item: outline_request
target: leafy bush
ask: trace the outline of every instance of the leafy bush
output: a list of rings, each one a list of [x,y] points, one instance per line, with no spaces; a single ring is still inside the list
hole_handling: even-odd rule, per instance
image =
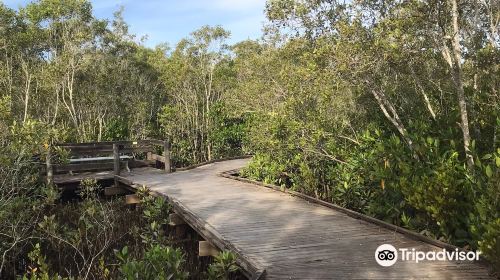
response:
[[[148,189],[143,187],[138,190],[138,194],[141,201],[140,208],[144,222],[144,226],[139,230],[141,239],[145,247],[143,252],[136,250],[136,254],[140,257],[135,258],[130,255],[128,246],[123,247],[121,250],[115,250],[115,255],[120,262],[119,270],[122,277],[130,280],[135,279],[148,280],[187,279],[188,273],[183,270],[184,258],[184,253],[178,248],[173,248],[169,246],[165,246],[166,241],[166,234],[163,230],[165,224],[167,224],[170,210],[170,206],[163,197],[153,197]]]
[[[152,280],[187,279],[188,274],[182,270],[182,268],[184,261],[184,256],[180,249],[176,249],[159,245],[154,245],[145,252],[143,257],[139,260],[131,258],[128,253],[128,247],[124,247],[122,250],[114,252],[121,263],[119,270],[123,278],[129,280]]]
[[[480,176],[481,180],[476,181],[478,189],[475,191],[477,199],[475,204],[476,212],[470,214],[469,218],[471,221],[471,231],[474,237],[475,244],[490,261],[496,265],[496,267],[500,267],[500,147],[493,153],[487,154],[480,158],[478,156],[475,162],[477,167],[478,173],[486,175]]]
[[[148,246],[156,245],[165,242],[166,236],[165,232],[163,230],[164,225],[168,223],[169,212],[171,211],[171,206],[166,201],[164,197],[155,197],[151,195],[149,189],[145,187],[141,187],[138,191],[138,195],[141,201],[139,208],[142,210],[142,217],[144,221],[144,226],[140,230],[140,235],[142,242]]]
[[[40,243],[45,254],[50,257],[49,261],[53,262],[52,269],[61,275],[96,278],[115,274],[114,268],[107,263],[114,258],[113,250],[125,242],[133,243],[138,238],[133,231],[134,226],[141,226],[141,217],[136,212],[129,209],[119,200],[104,201],[98,195],[99,189],[94,180],[85,180],[82,184],[81,201],[64,205],[59,203],[45,209],[41,220],[32,234],[42,237]]]
[[[58,197],[57,191],[52,186],[46,186],[40,180],[38,167],[32,162],[38,158],[45,158],[47,143],[50,143],[59,136],[59,132],[40,122],[28,120],[23,124],[14,122],[5,130],[0,133],[0,249],[2,253],[0,267],[0,277],[13,278],[18,272],[16,261],[29,253],[34,240],[34,233],[37,223],[42,219],[42,214],[47,208],[52,206]]]
[[[224,251],[215,256],[215,261],[209,265],[208,269],[207,274],[209,280],[227,280],[231,278],[229,277],[240,269],[236,263],[236,257],[233,253],[226,251]]]
[[[241,155],[244,135],[246,124],[244,117],[237,117],[229,115],[229,109],[223,102],[219,102],[214,104],[209,115],[213,128],[209,131],[208,140],[213,144],[213,158],[221,158]]]
[[[49,279],[59,280],[74,279],[72,278],[64,278],[56,274],[50,276],[49,267],[46,261],[46,257],[42,253],[38,242],[34,247],[33,251],[32,251],[27,255],[32,264],[29,266],[29,270],[24,276],[23,274],[22,280],[51,280]]]
[[[103,141],[112,141],[119,140],[128,139],[130,134],[129,129],[129,127],[127,121],[122,118],[114,118],[110,120],[109,120],[104,129],[104,132],[102,137]]]
[[[424,137],[412,136],[418,157],[418,161],[399,137],[389,134],[385,134],[377,130],[367,131],[358,139],[359,144],[343,147],[333,142],[323,143],[341,162],[324,161],[324,158],[302,152],[298,153],[296,148],[286,149],[287,145],[281,141],[302,141],[293,139],[292,127],[278,129],[289,134],[280,133],[281,140],[273,136],[266,138],[248,167],[242,170],[242,176],[279,185],[284,185],[283,174],[289,174],[288,179],[291,188],[340,205],[457,245],[480,249],[487,258],[497,264],[500,251],[499,230],[499,174],[500,159],[499,152],[476,157],[476,167],[472,170],[467,169],[460,155],[456,150],[454,141],[441,141],[436,137]]]

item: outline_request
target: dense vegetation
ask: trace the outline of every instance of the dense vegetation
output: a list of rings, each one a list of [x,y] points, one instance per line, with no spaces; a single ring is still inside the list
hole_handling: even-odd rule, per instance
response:
[[[357,0],[344,4],[326,0],[270,0],[266,6],[267,22],[263,39],[228,45],[229,32],[220,27],[202,27],[172,48],[167,45],[149,49],[130,33],[119,11],[111,22],[94,18],[90,2],[82,0],[38,0],[16,11],[0,4],[0,229],[1,275],[26,275],[36,280],[43,272],[83,278],[122,276],[133,280],[156,261],[172,264],[154,275],[183,277],[181,252],[155,239],[155,220],[148,220],[141,211],[135,212],[134,228],[124,227],[124,217],[130,215],[113,201],[101,201],[90,193],[82,192],[83,202],[76,204],[59,204],[57,189],[42,184],[32,160],[45,157],[47,146],[54,142],[156,138],[172,140],[175,165],[179,166],[244,153],[255,154],[251,164],[242,174],[248,177],[288,187],[457,245],[481,250],[497,269],[500,265],[500,42],[499,34],[500,6],[497,0],[397,1]],[[208,273],[212,275],[223,274],[214,267]],[[103,231],[96,232],[95,227],[104,225]]]

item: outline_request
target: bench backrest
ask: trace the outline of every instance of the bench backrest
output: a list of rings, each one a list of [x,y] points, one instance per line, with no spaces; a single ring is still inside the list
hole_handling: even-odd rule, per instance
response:
[[[170,171],[170,149],[168,142],[159,140],[140,140],[138,141],[121,141],[99,142],[77,143],[62,143],[56,144],[49,148],[49,152],[46,159],[46,163],[44,167],[47,177],[48,183],[52,182],[52,178],[54,174],[73,172],[81,173],[79,172],[114,170],[114,175],[119,175],[122,168],[137,167],[152,165],[156,162],[161,162],[165,165],[165,170]],[[55,149],[61,149],[68,153],[70,160],[68,163],[62,163],[54,164],[52,158]],[[145,159],[141,160],[136,159],[137,154],[146,154]],[[159,155],[163,152],[164,155]]]

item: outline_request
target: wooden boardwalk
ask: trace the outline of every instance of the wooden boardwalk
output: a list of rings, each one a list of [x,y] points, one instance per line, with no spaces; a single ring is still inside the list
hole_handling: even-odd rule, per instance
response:
[[[366,221],[349,216],[342,212],[303,200],[285,193],[220,176],[221,172],[244,167],[249,159],[239,159],[209,164],[190,170],[166,174],[164,171],[152,168],[138,168],[121,174],[120,181],[134,187],[144,185],[157,194],[166,196],[173,205],[176,212],[180,215],[207,240],[221,249],[230,249],[240,257],[241,265],[251,274],[255,275],[265,269],[265,279],[489,279],[488,272],[485,267],[476,262],[465,261],[461,262],[441,261],[416,263],[399,261],[391,267],[378,266],[374,258],[375,249],[381,244],[388,243],[398,248],[414,248],[427,251],[442,249],[432,245],[413,239],[408,236]]]

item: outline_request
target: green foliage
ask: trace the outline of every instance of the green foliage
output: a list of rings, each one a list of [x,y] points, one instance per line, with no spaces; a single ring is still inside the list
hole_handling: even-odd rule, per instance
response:
[[[3,132],[5,128],[6,130],[5,124],[10,120],[11,116],[11,105],[12,99],[10,95],[5,95],[1,97],[0,102],[0,124],[2,124],[2,130]]]
[[[61,277],[57,274],[51,275],[49,273],[49,267],[46,261],[46,257],[42,254],[39,242],[34,247],[33,251],[31,251],[28,255],[29,260],[32,262],[32,266],[29,266],[29,272],[25,274],[22,278],[22,280],[48,280],[52,279],[57,280],[72,279],[74,278],[65,278]]]
[[[224,102],[228,97],[228,92],[234,82],[234,74],[226,42],[230,33],[219,26],[212,27],[204,26],[179,42],[164,64],[156,66],[162,75],[162,81],[170,88],[167,92],[168,103],[164,105],[159,114],[158,118],[164,134],[171,140],[174,160],[174,164],[180,165],[197,163],[240,153],[242,133],[241,118],[237,116],[230,116],[231,109],[226,107]]]
[[[239,110],[255,110],[257,115],[246,138],[255,157],[242,174],[248,177],[287,187],[458,245],[481,250],[498,268],[498,182],[495,151],[498,147],[499,115],[498,76],[499,49],[490,28],[489,19],[500,11],[475,2],[460,2],[458,32],[451,26],[451,5],[405,1],[357,1],[341,4],[330,1],[277,0],[266,4],[266,13],[269,20],[267,37],[263,44],[240,43],[235,46],[238,82],[234,90]],[[462,89],[465,93],[470,131],[470,152],[466,152],[465,127],[461,123],[464,119],[464,108],[457,103]],[[459,33],[459,53],[454,53],[447,40]],[[448,61],[447,52],[460,58],[456,65]],[[465,154],[474,155],[474,167]],[[463,74],[455,73],[458,66]],[[444,45],[435,38],[443,38]],[[481,21],[483,25],[469,24]]]
[[[209,116],[213,127],[208,136],[208,140],[212,142],[213,156],[215,158],[219,158],[235,156],[239,156],[242,152],[242,148],[246,126],[246,121],[244,117],[234,117],[229,114],[229,108],[224,103],[220,102],[213,106]]]
[[[148,246],[151,246],[165,242],[166,235],[163,229],[168,222],[169,213],[171,209],[171,207],[166,201],[164,197],[151,195],[148,188],[143,187],[137,192],[141,200],[141,204],[142,216],[145,222],[145,226],[141,230],[141,235],[142,242]]]
[[[476,162],[479,174],[484,174],[487,176],[480,176],[477,182],[478,189],[475,191],[477,199],[475,206],[477,211],[470,215],[471,225],[471,230],[478,247],[485,256],[491,260],[496,266],[500,266],[500,260],[498,252],[500,252],[500,175],[500,148],[497,148],[496,152],[484,155],[480,158],[476,158]]]
[[[266,138],[271,141],[258,150],[275,151],[278,144],[281,153],[258,152],[248,167],[242,171],[241,175],[266,182],[290,187],[334,203],[384,220],[460,246],[467,245],[481,250],[486,257],[497,264],[498,241],[499,186],[497,160],[500,164],[498,155],[487,154],[476,159],[477,169],[472,172],[468,171],[452,145],[446,145],[433,137],[425,137],[414,139],[420,155],[420,161],[416,161],[403,142],[395,135],[388,137],[376,131],[371,133],[367,131],[359,140],[359,145],[344,150],[330,146],[344,163],[323,162],[315,156],[302,158],[291,150],[284,155],[283,143],[270,144],[274,138]],[[283,183],[284,174],[292,174],[287,185]]]
[[[123,278],[129,280],[141,279],[148,280],[188,279],[188,274],[181,269],[184,262],[184,256],[180,249],[176,249],[169,247],[164,247],[159,245],[155,245],[147,250],[144,254],[143,258],[139,260],[134,259],[129,256],[128,247],[124,247],[121,251],[115,251],[116,256],[121,263],[119,270]]]
[[[98,184],[96,179],[90,178],[84,178],[80,183],[80,196],[84,199],[90,200],[91,199],[96,199],[98,196],[98,192],[100,187]]]
[[[124,120],[120,119],[111,119],[107,123],[103,133],[102,140],[107,141],[113,141],[125,139],[128,139],[129,134],[128,125]]]
[[[215,257],[215,261],[209,265],[207,273],[207,278],[210,280],[229,280],[232,275],[240,269],[236,263],[236,255],[232,253],[227,251],[222,251]]]
[[[145,247],[144,252],[138,252],[140,257],[136,258],[132,257],[127,246],[124,247],[120,250],[115,250],[115,255],[120,262],[119,270],[121,275],[124,279],[155,279],[159,280],[176,279],[187,279],[188,273],[184,271],[185,256],[181,249],[163,245],[167,243],[166,234],[163,230],[168,221],[170,206],[163,197],[156,197],[152,195],[147,188],[144,187],[138,190],[138,194],[141,200],[140,209],[142,212],[142,219],[144,219],[144,226],[140,230],[140,237]]]
[[[374,179],[384,180],[387,190],[399,192],[404,201],[396,211],[401,214],[405,212],[406,214],[413,213],[414,217],[412,227],[422,230],[426,229],[440,237],[457,244],[465,244],[470,242],[470,235],[467,228],[469,224],[468,217],[463,215],[464,211],[468,214],[473,208],[473,194],[472,186],[462,162],[458,158],[458,152],[441,147],[438,141],[434,141],[431,137],[423,138],[416,143],[422,158],[425,157],[425,164],[414,160],[412,154],[405,151],[404,144],[394,136],[391,141],[381,142],[376,149],[377,158],[372,166]],[[377,217],[385,214],[378,211],[372,211]]]
[[[266,35],[259,41],[246,40],[230,47],[226,44],[230,34],[221,27],[204,26],[180,41],[172,51],[165,44],[152,49],[137,43],[119,11],[111,22],[94,18],[89,0],[36,0],[17,11],[0,4],[0,204],[0,251],[4,252],[0,266],[1,277],[12,278],[22,273],[30,250],[38,269],[25,276],[46,279],[54,272],[92,278],[100,276],[110,279],[119,273],[107,263],[120,255],[122,277],[136,279],[144,272],[155,279],[183,277],[181,252],[164,245],[167,235],[164,231],[169,205],[141,189],[142,203],[136,215],[114,202],[100,201],[96,182],[86,180],[81,183],[81,204],[58,205],[59,193],[53,186],[45,186],[33,161],[44,161],[50,144],[67,140],[78,141],[168,138],[172,144],[174,166],[180,166],[249,152],[255,155],[248,168],[241,172],[245,176],[302,192],[457,245],[480,249],[493,264],[500,267],[499,169],[500,101],[498,91],[500,80],[500,53],[494,21],[500,9],[486,1],[461,1],[457,32],[453,30],[451,5],[439,2],[362,0],[343,3],[336,1],[276,0],[266,3]],[[221,256],[209,270],[210,277],[224,277],[233,272],[234,258],[227,254]],[[53,163],[66,162],[70,155],[62,150],[53,150]],[[468,113],[466,122],[470,128],[470,147],[466,148],[464,110]],[[49,256],[58,256],[58,267],[51,267],[51,259],[42,257],[42,251]],[[112,251],[125,245],[130,249],[115,256]],[[454,35],[460,36],[458,46],[452,49]],[[463,90],[465,106],[457,103]],[[157,266],[162,261],[171,262],[166,268]],[[473,155],[474,166],[465,156]]]
[[[58,265],[53,268],[62,273],[76,276],[98,278],[105,270],[105,261],[113,258],[113,248],[119,245],[121,240],[133,240],[134,236],[130,225],[139,224],[139,218],[131,211],[126,209],[120,201],[112,201],[108,202],[100,200],[95,194],[88,190],[79,204],[57,205],[44,211],[49,212],[43,216],[36,229],[37,234],[44,237],[43,245],[48,256],[59,258]]]
[[[40,219],[40,214],[46,209],[47,205],[53,205],[58,198],[58,193],[53,187],[44,185],[40,181],[38,167],[32,163],[34,158],[45,158],[47,143],[51,143],[59,134],[57,130],[53,129],[38,121],[28,120],[23,124],[17,122],[9,123],[3,123],[8,128],[0,133],[0,237],[0,251],[3,252],[0,265],[0,274],[7,270],[6,276],[15,277],[13,264],[15,264],[14,260],[27,255],[31,247],[26,245],[32,241],[34,228]]]

